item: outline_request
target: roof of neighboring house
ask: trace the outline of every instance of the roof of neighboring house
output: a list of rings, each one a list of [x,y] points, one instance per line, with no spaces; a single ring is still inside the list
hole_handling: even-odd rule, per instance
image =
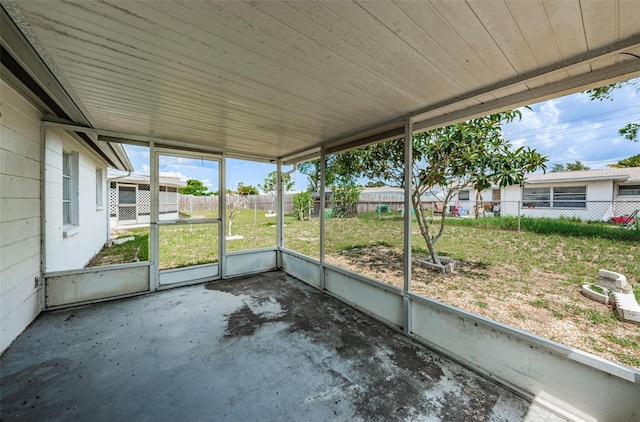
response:
[[[116,173],[108,172],[108,180],[115,180],[121,183],[150,184],[150,179],[149,175],[140,174],[134,173],[127,175],[120,175]],[[186,186],[186,182],[183,181],[176,177],[170,176],[164,176],[161,174],[159,178],[159,185],[163,186],[176,187],[182,187]]]
[[[382,195],[404,197],[404,189],[402,188],[384,186],[386,187],[368,187],[364,188],[360,195],[360,198],[365,197],[368,195]],[[429,192],[422,195],[422,199],[427,199],[425,200],[434,199],[443,200],[443,195],[437,191],[432,191],[434,192]]]
[[[541,174],[532,174],[527,176],[526,181],[527,184],[557,183],[576,182],[600,181],[607,180],[625,182],[640,182],[640,167],[635,167],[631,168],[612,168],[591,170],[560,172]]]

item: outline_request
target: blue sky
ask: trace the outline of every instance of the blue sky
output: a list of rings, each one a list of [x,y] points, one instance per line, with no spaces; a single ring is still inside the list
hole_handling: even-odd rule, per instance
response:
[[[549,170],[554,164],[580,161],[593,169],[603,168],[624,158],[640,153],[640,143],[630,142],[619,135],[618,130],[629,122],[640,120],[640,95],[634,86],[627,85],[613,92],[613,100],[591,101],[586,94],[579,93],[531,105],[529,109],[521,109],[523,116],[521,120],[507,124],[503,128],[504,137],[512,142],[513,146],[530,146],[549,158],[547,166]],[[216,169],[207,161],[171,157],[160,161],[160,173],[176,176],[185,180],[189,178],[201,180],[213,191],[217,190],[218,182]],[[251,162],[233,159],[227,159],[227,186],[235,190],[239,182],[256,186],[263,182],[268,173],[276,169],[275,164]],[[147,148],[127,146],[125,148],[137,173],[149,174],[149,154]],[[306,176],[296,172],[292,176],[296,182],[296,190],[305,190],[307,185]]]

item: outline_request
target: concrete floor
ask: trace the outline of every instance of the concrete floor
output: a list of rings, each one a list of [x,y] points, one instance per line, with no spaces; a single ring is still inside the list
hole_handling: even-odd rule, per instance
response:
[[[99,421],[228,420],[239,421],[414,420],[477,421],[562,420],[555,415],[439,355],[353,309],[278,271],[244,278],[170,290],[140,297],[42,314],[1,357],[1,421],[22,420]]]

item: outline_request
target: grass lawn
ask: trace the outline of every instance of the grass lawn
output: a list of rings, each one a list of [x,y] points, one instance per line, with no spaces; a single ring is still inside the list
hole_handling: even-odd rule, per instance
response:
[[[616,240],[592,236],[591,229],[570,227],[565,235],[507,230],[497,224],[513,225],[507,219],[496,219],[492,222],[456,219],[448,222],[444,235],[436,247],[440,254],[461,260],[461,269],[457,274],[445,275],[429,272],[419,267],[417,261],[426,256],[425,244],[414,223],[412,237],[414,263],[413,267],[412,290],[417,293],[629,366],[640,368],[640,325],[619,322],[612,309],[587,299],[580,294],[581,284],[595,282],[600,267],[624,274],[640,297],[640,243],[636,240]],[[326,220],[326,262],[402,287],[403,281],[403,221],[397,214],[382,217],[364,214],[356,218]],[[161,261],[172,267],[217,260],[217,224],[208,226],[208,234],[189,232],[189,226],[178,226],[180,230],[161,234]],[[234,221],[232,235],[242,235],[243,239],[227,241],[227,252],[275,246],[275,218],[265,216],[263,211],[243,210]],[[312,257],[319,257],[319,220],[301,221],[285,216],[285,247]],[[130,230],[120,235],[134,235],[136,247],[125,244],[109,249],[138,250],[139,260],[146,260],[148,232],[147,228]],[[111,252],[111,262],[117,253]]]

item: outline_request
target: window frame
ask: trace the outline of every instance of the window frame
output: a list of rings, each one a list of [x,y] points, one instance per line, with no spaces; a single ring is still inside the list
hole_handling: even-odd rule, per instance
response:
[[[461,201],[470,201],[470,191],[468,190],[463,190],[458,193],[458,200]],[[465,193],[467,197],[465,198],[467,199],[462,198],[461,195],[461,194]]]
[[[96,168],[96,181],[95,179],[96,185],[96,210],[99,211],[104,208],[104,173],[102,168]]]
[[[73,178],[72,173],[72,154],[65,151],[63,151],[62,156],[62,220],[63,226],[69,226],[73,225],[72,189],[72,182]]]
[[[522,189],[522,208],[534,208],[555,209],[572,208],[587,209],[587,185],[575,185],[573,186],[560,186],[538,187],[530,187]],[[581,189],[585,192],[575,192],[576,189]],[[572,196],[581,196],[578,198],[572,198]],[[563,197],[567,199],[558,199]]]
[[[75,151],[70,152],[63,150],[62,155],[62,215],[63,237],[69,237],[79,233],[79,153]]]
[[[618,197],[622,196],[626,197],[629,196],[633,197],[636,196],[640,196],[640,184],[633,184],[629,185],[618,185],[618,191],[617,195]],[[627,193],[626,194],[627,190],[633,192],[631,193]],[[626,193],[621,193],[624,192]]]
[[[552,188],[552,208],[586,208],[587,188],[585,184],[581,186],[561,186]],[[575,192],[576,189],[583,189],[585,192]],[[559,190],[565,190],[565,192],[560,193],[556,192]],[[572,196],[581,196],[578,198],[572,198]],[[556,199],[559,197],[563,197],[566,199]],[[559,201],[560,205],[556,205]]]
[[[522,207],[531,208],[551,208],[551,198],[552,196],[551,191],[551,187],[535,187],[531,188],[522,188]],[[546,194],[541,191],[546,190],[547,192]],[[534,193],[533,191],[539,191],[538,193]]]

